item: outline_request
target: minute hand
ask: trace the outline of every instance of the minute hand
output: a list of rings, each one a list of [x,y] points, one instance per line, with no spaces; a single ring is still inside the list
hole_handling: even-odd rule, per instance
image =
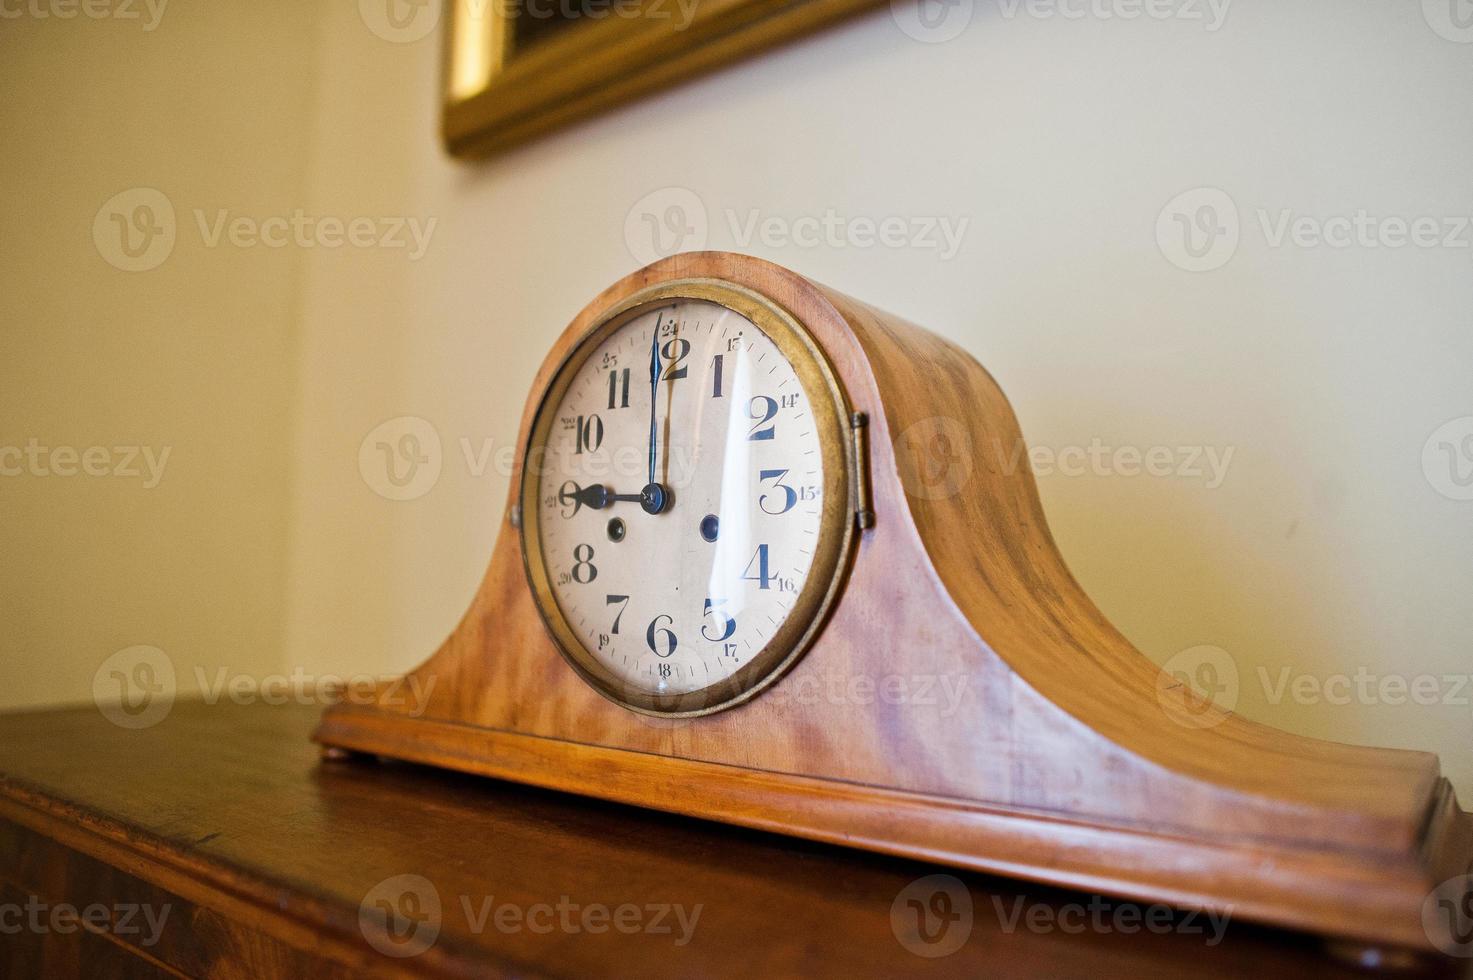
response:
[[[656,483],[657,461],[657,441],[656,408],[658,397],[658,383],[660,375],[660,365],[658,341],[659,333],[659,317],[652,332],[652,339],[650,355],[650,383],[651,391],[648,460],[648,484]]]

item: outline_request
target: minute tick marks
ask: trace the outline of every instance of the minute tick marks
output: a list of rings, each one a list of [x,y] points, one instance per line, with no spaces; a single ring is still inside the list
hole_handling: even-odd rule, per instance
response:
[[[537,514],[538,564],[546,570],[547,601],[557,617],[579,625],[561,646],[611,698],[646,706],[639,698],[675,700],[718,690],[722,699],[765,678],[802,625],[788,623],[800,610],[810,617],[823,592],[809,586],[827,492],[818,429],[798,405],[812,406],[825,390],[812,390],[790,356],[812,357],[794,334],[781,343],[782,321],[759,323],[706,299],[692,299],[634,308],[606,328],[587,356],[569,355],[561,400],[545,412],[558,423],[534,434],[545,453],[526,506]]]

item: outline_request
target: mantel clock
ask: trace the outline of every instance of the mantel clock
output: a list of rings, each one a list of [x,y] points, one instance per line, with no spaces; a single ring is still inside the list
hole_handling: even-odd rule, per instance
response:
[[[1018,423],[996,382],[971,356],[932,334],[771,263],[733,253],[675,255],[628,276],[591,301],[555,342],[532,387],[521,426],[519,462],[488,571],[464,620],[418,671],[431,697],[411,713],[395,698],[328,708],[316,736],[331,754],[383,755],[866,849],[1137,899],[1209,909],[1358,942],[1424,949],[1437,945],[1422,916],[1433,889],[1473,871],[1473,828],[1432,754],[1341,745],[1286,734],[1221,710],[1148,660],[1110,624],[1075,582],[1051,539],[1031,473],[987,450],[1022,446]]]

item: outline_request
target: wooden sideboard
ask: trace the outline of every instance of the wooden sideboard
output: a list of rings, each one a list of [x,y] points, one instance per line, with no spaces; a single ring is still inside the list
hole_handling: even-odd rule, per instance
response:
[[[135,731],[117,728],[91,707],[0,716],[0,974],[7,977],[532,976],[885,976],[1365,976],[1345,950],[1332,950],[1310,937],[1228,922],[1221,933],[1206,919],[1004,880],[946,869],[409,765],[369,761],[323,762],[308,737],[320,713],[316,706],[211,706],[182,702],[157,726]],[[1460,976],[1468,961],[1421,959],[1394,963],[1401,976]]]

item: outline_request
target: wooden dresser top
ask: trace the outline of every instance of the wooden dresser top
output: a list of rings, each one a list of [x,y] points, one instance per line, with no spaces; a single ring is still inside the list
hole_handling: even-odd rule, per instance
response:
[[[913,882],[946,869],[412,766],[366,761],[323,763],[308,739],[318,708],[180,704],[155,727],[134,731],[117,728],[92,707],[0,716],[0,819],[130,875],[314,957],[358,974],[609,976],[1151,976],[1360,975],[1311,938],[1229,922],[1222,942],[1210,946],[1212,923],[1149,918],[1134,906],[982,875],[956,873],[972,900],[969,930],[956,952],[935,959],[912,951],[896,936],[891,908],[903,925],[925,887],[902,894]],[[416,878],[428,882],[440,904],[433,944],[414,957],[385,957],[364,938],[361,909]],[[1435,975],[1450,964],[1423,963]],[[11,865],[25,856],[0,854]]]

